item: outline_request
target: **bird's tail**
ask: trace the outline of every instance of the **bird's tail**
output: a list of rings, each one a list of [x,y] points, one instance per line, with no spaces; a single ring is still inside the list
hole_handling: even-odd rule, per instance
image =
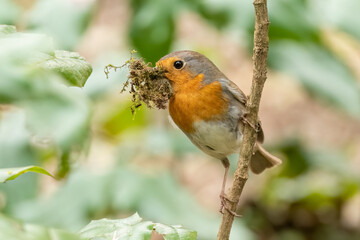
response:
[[[256,143],[255,148],[255,153],[252,157],[250,163],[250,168],[252,172],[256,174],[260,174],[262,172],[267,168],[270,168],[276,165],[278,165],[282,163],[281,159],[278,158],[272,155],[263,148],[260,143]]]

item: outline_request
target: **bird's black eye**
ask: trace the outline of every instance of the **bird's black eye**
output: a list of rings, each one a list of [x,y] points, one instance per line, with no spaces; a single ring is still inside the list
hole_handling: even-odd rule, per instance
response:
[[[174,67],[177,69],[181,69],[183,67],[184,63],[183,61],[179,60],[178,60],[174,62]]]

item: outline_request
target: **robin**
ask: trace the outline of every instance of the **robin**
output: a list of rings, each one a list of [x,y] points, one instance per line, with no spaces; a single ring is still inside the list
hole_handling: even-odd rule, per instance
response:
[[[221,203],[220,213],[225,208],[230,211],[226,206],[226,201],[225,187],[230,163],[227,156],[234,153],[238,153],[243,136],[242,132],[246,122],[246,104],[247,98],[237,85],[230,80],[205,56],[195,51],[176,51],[163,57],[156,63],[156,67],[161,68],[165,71],[165,76],[172,86],[173,94],[169,102],[169,112],[171,117],[175,123],[197,147],[207,154],[217,159],[219,159],[225,168],[225,172],[220,195]],[[281,160],[267,152],[261,145],[264,139],[264,135],[259,122],[257,128],[257,140],[254,153],[250,162],[250,168],[253,173],[258,174],[262,172],[267,168],[280,164]]]

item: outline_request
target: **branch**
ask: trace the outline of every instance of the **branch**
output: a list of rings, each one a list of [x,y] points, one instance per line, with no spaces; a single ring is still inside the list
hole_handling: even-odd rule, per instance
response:
[[[268,33],[268,28],[269,24],[267,8],[267,0],[254,0],[253,4],[255,8],[255,26],[254,37],[253,60],[253,74],[251,92],[246,108],[248,113],[247,118],[250,124],[244,124],[243,139],[241,146],[240,154],[236,171],[235,171],[233,184],[228,194],[228,198],[232,201],[228,203],[230,209],[235,212],[238,203],[245,184],[248,178],[248,169],[250,160],[253,154],[253,149],[256,139],[256,131],[249,125],[256,126],[258,117],[258,113],[261,96],[267,73],[267,58],[269,42]],[[219,240],[228,240],[232,226],[234,216],[229,211],[225,211],[223,215],[221,224],[217,238]]]

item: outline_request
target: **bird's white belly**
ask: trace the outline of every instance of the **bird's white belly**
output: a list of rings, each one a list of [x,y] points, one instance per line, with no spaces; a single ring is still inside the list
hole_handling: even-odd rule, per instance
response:
[[[195,131],[189,137],[193,143],[199,147],[203,151],[211,156],[216,157],[214,158],[222,159],[231,154],[239,151],[240,143],[242,139],[242,136],[240,132],[231,131],[231,129],[225,123],[217,121],[199,121],[194,123],[194,127]]]

